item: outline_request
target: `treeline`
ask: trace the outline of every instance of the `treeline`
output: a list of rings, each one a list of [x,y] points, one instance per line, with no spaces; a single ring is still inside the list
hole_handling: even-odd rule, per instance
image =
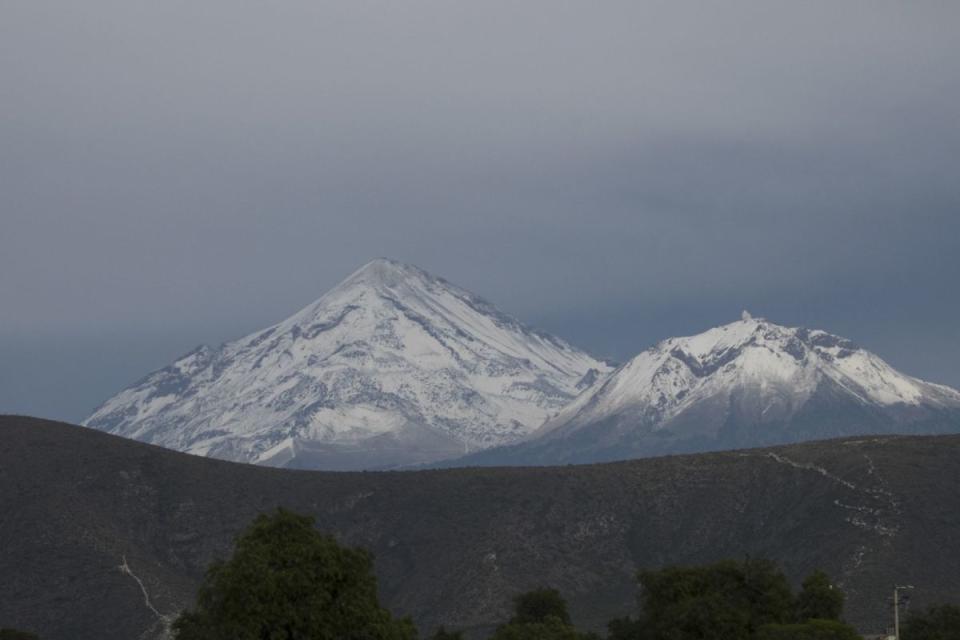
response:
[[[854,640],[860,637],[853,628],[840,621],[844,598],[842,592],[834,587],[824,573],[816,572],[806,579],[799,594],[794,595],[784,574],[770,561],[749,559],[741,562],[727,561],[700,567],[673,567],[656,571],[642,571],[638,577],[644,591],[639,616],[610,620],[606,637],[610,640],[688,640],[710,638],[720,640],[756,639],[761,640]],[[491,640],[601,640],[598,634],[580,632],[572,625],[565,602],[556,590],[545,588],[526,593],[516,598],[514,616],[495,631]],[[441,629],[432,640],[454,640],[461,637]]]
[[[372,558],[365,550],[340,546],[333,537],[316,531],[312,518],[281,509],[272,514],[259,516],[237,540],[231,560],[215,563],[208,569],[193,608],[180,615],[170,631],[176,640],[417,640],[418,634],[410,618],[397,618],[379,604]],[[512,616],[494,630],[489,640],[661,640],[858,640],[857,631],[842,620],[844,595],[823,572],[816,571],[805,579],[796,594],[777,565],[765,559],[726,560],[706,566],[674,567],[638,573],[642,596],[637,614],[609,621],[605,635],[578,630],[573,624],[566,603],[559,592],[546,586],[515,597]],[[901,640],[960,640],[960,607],[943,605],[909,616],[902,626]],[[432,640],[465,640],[463,632],[441,628],[428,637]],[[35,635],[0,628],[0,640],[37,640]]]
[[[341,547],[332,537],[316,531],[311,518],[280,509],[272,515],[262,515],[238,538],[233,559],[212,565],[200,589],[195,608],[182,614],[173,626],[176,640],[415,640],[418,634],[410,618],[395,618],[379,604],[371,556],[364,550]],[[642,594],[639,612],[635,616],[611,620],[605,637],[612,640],[853,640],[859,637],[856,630],[842,621],[844,595],[823,572],[813,572],[795,595],[784,573],[773,563],[761,558],[692,567],[674,567],[638,573]],[[541,588],[516,597],[512,617],[494,630],[490,640],[599,640],[599,634],[580,631],[573,624],[563,597],[555,589]],[[922,616],[906,621],[903,640],[948,639],[942,633],[944,621],[959,634],[960,628],[950,616],[952,608],[940,608],[929,620]],[[431,636],[432,640],[463,640],[463,633],[440,628]]]

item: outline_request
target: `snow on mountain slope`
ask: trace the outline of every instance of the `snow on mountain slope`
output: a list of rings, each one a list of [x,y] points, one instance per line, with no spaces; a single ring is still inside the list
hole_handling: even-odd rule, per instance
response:
[[[216,348],[201,347],[111,398],[83,423],[111,433],[201,455],[262,464],[331,469],[372,468],[428,462],[515,441],[527,435],[594,380],[602,378],[611,368],[559,339],[527,327],[472,294],[415,267],[380,258],[362,267],[318,300],[279,324]]]
[[[694,336],[668,339],[632,359],[559,412],[521,444],[472,456],[478,462],[529,464],[618,459],[668,453],[755,446],[867,433],[923,433],[960,432],[960,392],[899,373],[880,358],[845,339],[821,331],[780,326],[745,313],[739,321]]]

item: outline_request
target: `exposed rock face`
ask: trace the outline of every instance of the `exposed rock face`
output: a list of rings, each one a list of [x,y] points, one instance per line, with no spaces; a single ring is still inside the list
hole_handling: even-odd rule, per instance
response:
[[[108,400],[83,424],[110,433],[200,455],[277,466],[325,469],[381,468],[440,460],[521,439],[612,368],[557,338],[527,327],[471,293],[409,265],[380,258],[364,266],[320,299],[279,324],[216,348],[201,347]]]
[[[812,443],[769,449],[658,458],[600,465],[372,473],[299,472],[236,464],[181,454],[77,427],[20,417],[0,417],[0,618],[6,626],[34,630],[47,640],[159,638],[168,620],[191,601],[208,562],[229,555],[233,538],[259,513],[282,506],[314,515],[320,528],[373,552],[383,600],[397,614],[411,614],[425,636],[439,624],[480,632],[507,618],[514,594],[543,585],[555,586],[569,599],[575,623],[599,630],[608,619],[636,611],[635,570],[757,555],[778,560],[795,583],[816,568],[828,571],[848,594],[846,617],[864,632],[880,633],[890,620],[886,597],[893,583],[915,584],[914,606],[960,600],[960,436],[870,438]]]
[[[625,459],[669,453],[732,449],[863,434],[915,433],[960,433],[960,391],[919,380],[896,371],[877,356],[840,337],[817,330],[783,327],[745,313],[742,320],[690,337],[668,339],[637,356],[585,392],[521,444],[466,457],[461,464],[547,464]]]

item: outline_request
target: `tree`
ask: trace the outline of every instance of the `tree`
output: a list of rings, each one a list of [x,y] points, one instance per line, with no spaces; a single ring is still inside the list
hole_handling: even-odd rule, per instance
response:
[[[514,599],[514,614],[508,623],[497,628],[491,640],[597,640],[593,634],[582,634],[571,623],[566,603],[556,589],[542,588],[521,594]]]
[[[39,640],[39,636],[31,633],[8,628],[2,628],[0,631],[0,640]]]
[[[952,605],[936,605],[927,608],[926,611],[910,614],[906,619],[901,627],[901,640],[960,640],[960,607]]]
[[[453,632],[451,631],[447,631],[443,626],[439,627],[431,638],[431,640],[464,640],[462,632],[458,631]]]
[[[854,628],[837,620],[817,619],[809,619],[802,623],[779,625],[767,625],[760,627],[756,636],[757,640],[862,640]]]
[[[607,625],[607,640],[645,640],[654,637],[648,627],[646,620],[642,617],[638,618],[624,617],[610,620]]]
[[[702,638],[721,640],[849,640],[858,637],[855,630],[839,621],[844,598],[843,593],[832,586],[826,574],[817,570],[804,581],[802,591],[796,599],[783,572],[772,561],[749,558],[741,562],[730,560],[699,566],[677,566],[637,573],[642,589],[640,617],[613,620],[608,625],[608,640],[698,640]]]
[[[545,622],[548,617],[554,617],[567,626],[571,623],[565,600],[556,589],[542,588],[521,594],[514,599],[515,614],[511,620],[510,624],[523,624]]]
[[[638,576],[643,588],[642,614],[649,637],[666,640],[713,638],[717,640],[741,640],[752,638],[761,626],[769,624],[785,624],[793,621],[794,613],[792,592],[785,576],[773,563],[765,560],[748,559],[742,562],[724,561],[711,565],[692,567],[670,567],[656,571],[642,571]]]
[[[550,616],[546,621],[540,622],[517,624],[512,623],[500,626],[490,640],[599,640],[596,636],[579,632],[575,627],[560,622],[557,618]]]
[[[837,620],[841,618],[845,597],[842,591],[835,588],[826,574],[821,571],[815,571],[802,582],[802,589],[797,598],[797,617],[800,622],[810,619]]]
[[[372,572],[372,558],[365,550],[341,547],[332,536],[322,534],[314,528],[312,518],[280,509],[270,515],[261,515],[238,537],[232,558],[225,562],[216,562],[209,569],[199,591],[195,608],[182,614],[174,624],[175,637],[180,640],[411,640],[417,635],[409,619],[396,620],[378,604],[376,579]]]

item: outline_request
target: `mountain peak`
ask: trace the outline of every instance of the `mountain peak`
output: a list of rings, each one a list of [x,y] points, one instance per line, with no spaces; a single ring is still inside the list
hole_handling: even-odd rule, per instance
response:
[[[744,313],[740,319],[693,336],[669,338],[635,357],[576,399],[528,440],[530,455],[549,455],[552,462],[583,461],[698,450],[756,446],[816,438],[878,433],[918,433],[960,430],[960,392],[902,374],[875,355],[844,338],[819,330],[783,326]]]
[[[428,281],[432,282],[439,279],[422,269],[414,265],[387,258],[381,257],[369,261],[344,279],[336,288],[340,288],[345,285],[350,286],[358,284],[366,284],[376,286],[394,287],[404,282],[417,281]]]
[[[380,257],[362,266],[330,291],[286,320],[224,345],[201,358],[183,358],[110,399],[85,423],[106,431],[197,454],[250,462],[318,468],[371,468],[428,462],[516,440],[526,435],[573,398],[587,383],[580,384],[592,369],[604,374],[611,368],[561,340],[529,328],[474,295],[415,266]]]
[[[354,275],[361,274],[371,277],[390,277],[399,274],[405,275],[425,273],[422,269],[414,265],[385,257],[377,257],[364,264],[354,272]]]
[[[371,304],[395,303],[402,300],[407,303],[426,300],[446,290],[461,296],[470,294],[414,265],[388,258],[380,257],[369,261],[354,271],[322,296],[280,324],[293,325],[314,324],[317,318],[330,315],[331,309],[348,309],[358,306],[367,307]]]
[[[755,317],[745,311],[740,319],[708,330],[696,335],[670,338],[662,342],[659,347],[666,350],[678,348],[690,355],[700,358],[705,357],[712,353],[731,350],[751,343],[781,341],[788,339],[796,330],[770,322],[764,318]]]

